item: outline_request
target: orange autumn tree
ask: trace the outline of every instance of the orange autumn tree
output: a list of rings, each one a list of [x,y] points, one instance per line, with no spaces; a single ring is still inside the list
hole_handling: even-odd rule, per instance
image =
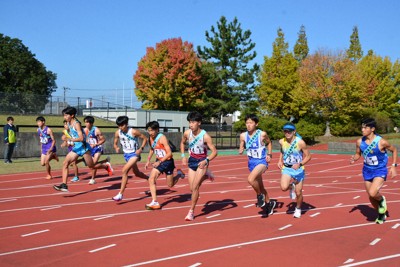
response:
[[[136,86],[135,91],[137,97],[142,103],[142,109],[172,110],[187,111],[194,108],[197,99],[200,99],[204,90],[201,85],[201,77],[199,73],[199,67],[201,63],[193,49],[193,45],[188,42],[184,42],[179,38],[174,38],[157,43],[155,48],[151,47],[147,48],[146,55],[139,61],[137,70],[133,78]]]

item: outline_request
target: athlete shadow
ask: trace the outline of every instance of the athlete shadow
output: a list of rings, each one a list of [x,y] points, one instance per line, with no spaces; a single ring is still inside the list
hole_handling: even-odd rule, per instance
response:
[[[238,206],[234,201],[233,199],[223,199],[225,200],[211,201],[206,202],[204,206],[201,211],[203,212],[197,215],[195,216],[197,217],[204,216],[216,211],[222,211],[230,209],[235,208]]]
[[[108,190],[106,191],[112,190],[116,190],[120,189],[120,183],[116,183],[118,184],[113,184],[109,186],[105,187],[97,188],[95,188],[91,190],[80,192],[75,194],[71,194],[63,197],[70,198],[86,194],[93,192],[99,191],[102,190]]]
[[[180,203],[186,202],[191,200],[191,195],[190,193],[188,194],[182,194],[169,197],[167,201],[163,202],[161,205],[161,207],[167,206],[169,204],[173,202]],[[175,192],[177,191],[172,191]]]
[[[375,221],[375,220],[377,217],[377,211],[373,208],[367,205],[356,205],[358,206],[354,206],[349,212],[350,213],[355,212],[353,211],[359,210],[361,214],[365,216],[367,221]],[[388,218],[389,216],[387,212]]]
[[[303,202],[301,206],[302,214],[306,214],[309,210],[315,209],[316,207],[306,202]],[[295,203],[297,202],[292,202],[287,205],[286,204],[287,209],[286,213],[289,214],[293,214],[295,210],[297,204]]]

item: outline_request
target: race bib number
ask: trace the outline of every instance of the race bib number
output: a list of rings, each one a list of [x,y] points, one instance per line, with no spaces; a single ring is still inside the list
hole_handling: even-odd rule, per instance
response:
[[[297,157],[293,155],[290,155],[286,158],[285,163],[289,165],[293,165],[298,163],[300,162],[298,157]]]
[[[204,152],[204,147],[202,146],[194,145],[191,149],[190,147],[190,151],[195,154],[204,154],[205,150]]]
[[[95,138],[88,138],[88,142],[90,145],[94,145],[97,144],[97,139]]]
[[[40,143],[45,144],[49,143],[48,142],[48,138],[46,137],[40,137]]]
[[[160,149],[155,149],[154,151],[156,155],[157,158],[163,158],[166,154],[164,150]]]
[[[257,149],[249,149],[247,152],[247,154],[249,157],[256,158],[261,158],[261,152]]]
[[[377,156],[373,156],[371,157],[366,157],[364,160],[364,161],[367,165],[376,166],[378,165],[378,161]]]

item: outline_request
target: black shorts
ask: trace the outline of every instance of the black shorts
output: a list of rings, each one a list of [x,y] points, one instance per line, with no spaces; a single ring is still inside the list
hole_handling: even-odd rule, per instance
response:
[[[166,175],[169,175],[173,174],[174,168],[175,170],[174,159],[172,158],[163,162],[157,167],[155,168],[161,173],[166,173]]]

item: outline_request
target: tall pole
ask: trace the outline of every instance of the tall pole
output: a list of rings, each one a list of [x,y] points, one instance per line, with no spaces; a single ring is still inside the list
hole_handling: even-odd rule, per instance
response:
[[[71,89],[67,87],[63,87],[64,93],[64,103],[66,103],[66,91]]]

